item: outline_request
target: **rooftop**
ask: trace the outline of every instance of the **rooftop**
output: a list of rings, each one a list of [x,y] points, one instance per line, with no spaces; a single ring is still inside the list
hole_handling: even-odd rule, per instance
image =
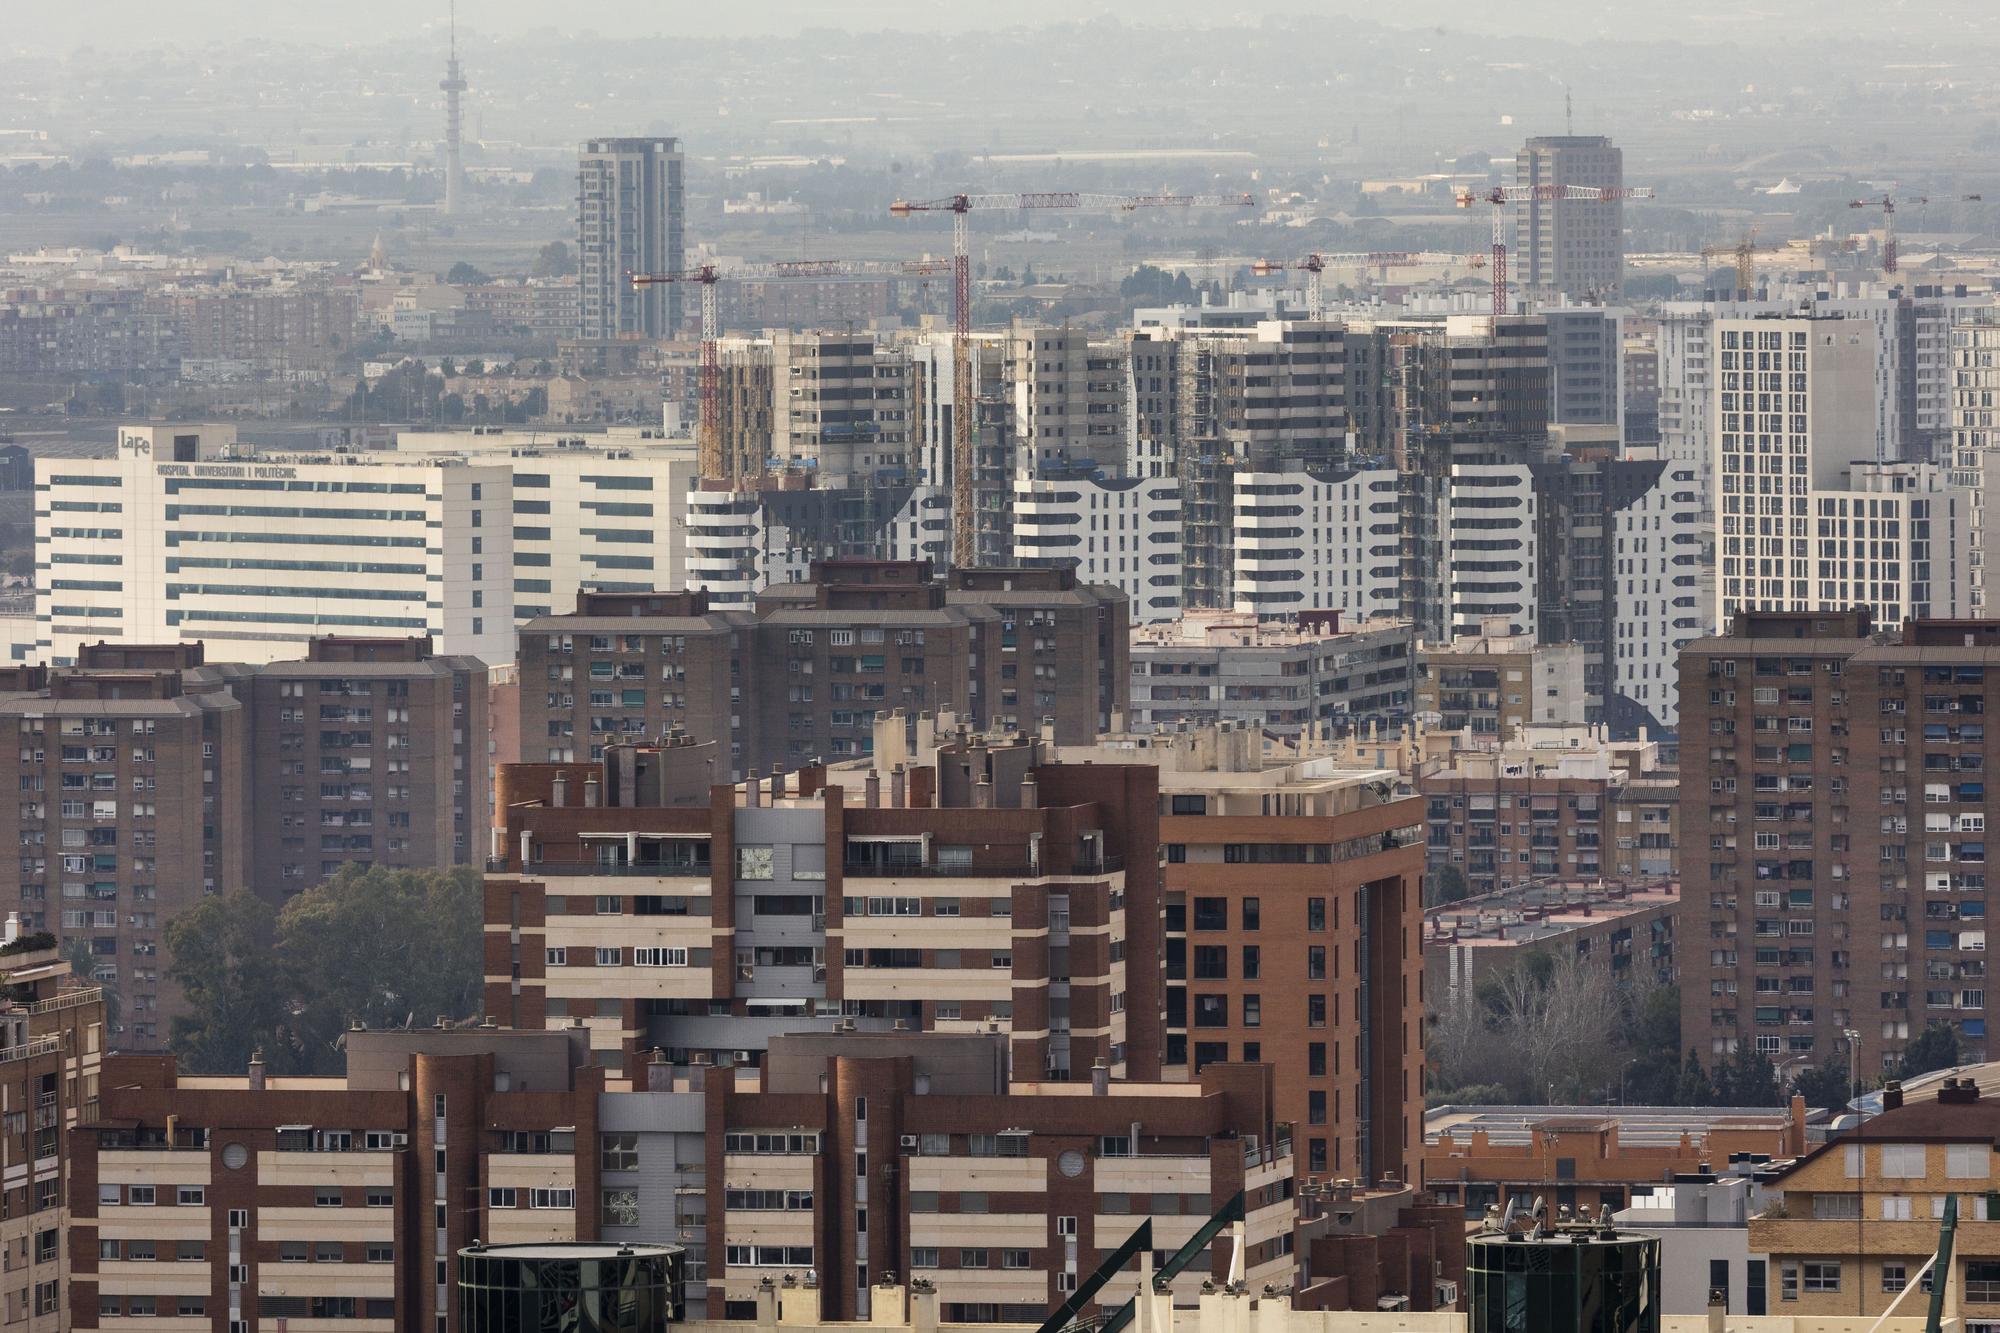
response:
[[[1713,1132],[1730,1130],[1771,1131],[1787,1129],[1793,1115],[1788,1108],[1741,1107],[1535,1106],[1466,1106],[1444,1105],[1426,1110],[1424,1126],[1425,1144],[1436,1145],[1446,1134],[1461,1142],[1469,1142],[1471,1134],[1484,1133],[1490,1146],[1528,1146],[1539,1132],[1593,1132],[1616,1125],[1620,1147],[1676,1147],[1684,1136],[1698,1141]]]
[[[1579,928],[1637,912],[1673,908],[1680,900],[1680,884],[1669,880],[1611,883],[1596,880],[1584,882],[1534,881],[1425,910],[1424,943],[1483,946],[1508,946],[1550,938]]]

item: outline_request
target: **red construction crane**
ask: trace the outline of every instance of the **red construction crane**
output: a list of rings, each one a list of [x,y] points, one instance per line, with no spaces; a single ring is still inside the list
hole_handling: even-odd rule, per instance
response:
[[[1447,262],[1471,263],[1474,267],[1484,263],[1484,256],[1471,256],[1442,252],[1400,252],[1324,253],[1314,252],[1295,260],[1256,260],[1249,269],[1254,276],[1270,276],[1289,269],[1306,273],[1306,301],[1308,318],[1315,321],[1323,319],[1325,314],[1323,272],[1330,267],[1368,267],[1383,270],[1402,265]]]
[[[925,274],[941,270],[938,260],[886,264],[869,261],[801,260],[748,265],[724,271],[714,264],[658,274],[629,274],[634,288],[667,283],[695,283],[701,287],[701,313],[699,366],[697,451],[699,476],[703,481],[727,479],[721,439],[718,284],[723,281],[763,281],[812,280],[868,275]]]
[[[1882,272],[1893,273],[1898,271],[1897,244],[1895,230],[1895,215],[1898,204],[1892,195],[1885,193],[1881,197],[1850,201],[1849,207],[1853,209],[1868,208],[1879,208],[1883,213],[1884,231]],[[1927,197],[1918,197],[1913,202],[1922,205],[1929,203]]]
[[[1500,186],[1477,192],[1468,190],[1456,196],[1457,206],[1466,209],[1483,202],[1492,206],[1491,264],[1492,268],[1492,314],[1497,319],[1508,313],[1507,249],[1505,231],[1507,205],[1521,201],[1562,201],[1575,200],[1604,201],[1654,197],[1650,187],[1595,187],[1545,184],[1532,186]]]
[[[972,419],[975,410],[970,353],[971,299],[968,214],[974,211],[1007,211],[1027,209],[1049,209],[1099,211],[1130,211],[1152,207],[1255,206],[1252,195],[1154,195],[1124,196],[1070,192],[961,194],[923,201],[895,200],[890,206],[891,217],[906,217],[929,212],[951,213],[953,220],[954,323],[953,335],[953,564],[967,568],[976,563],[973,480],[974,462]]]

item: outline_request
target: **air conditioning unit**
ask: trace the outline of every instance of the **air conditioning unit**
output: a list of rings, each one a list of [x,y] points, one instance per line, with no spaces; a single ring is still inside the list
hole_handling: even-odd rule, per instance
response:
[[[909,1149],[914,1149],[918,1147],[920,1141],[918,1135],[906,1135],[900,1136],[899,1143],[902,1148]]]

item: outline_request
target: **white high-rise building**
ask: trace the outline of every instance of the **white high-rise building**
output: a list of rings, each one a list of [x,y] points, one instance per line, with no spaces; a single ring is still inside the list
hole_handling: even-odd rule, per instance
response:
[[[55,665],[74,659],[77,644],[102,638],[138,643],[208,641],[217,655],[248,662],[281,661],[317,635],[430,636],[440,652],[510,662],[516,620],[573,609],[578,587],[621,590],[680,587],[686,580],[684,505],[695,466],[691,444],[653,439],[633,449],[583,441],[530,445],[510,435],[407,433],[396,450],[344,453],[260,452],[238,443],[227,427],[124,427],[112,459],[44,459],[37,472],[45,509],[37,518],[37,560],[49,572],[38,594],[38,655]]]
[[[1269,617],[1336,608],[1355,621],[1397,614],[1400,546],[1396,473],[1384,468],[1342,472],[1299,469],[1276,472],[1240,471],[1233,476],[1233,609]]]
[[[1014,558],[1019,564],[1074,568],[1079,582],[1115,585],[1126,594],[1135,623],[1176,619],[1182,610],[1182,506],[1178,484],[1173,478],[1023,477],[1017,479],[1014,500]]]
[[[1725,625],[1738,609],[1813,611],[1868,604],[1878,623],[1895,624],[1908,617],[1968,615],[1971,605],[1971,567],[1972,495],[1929,464],[1878,464],[1877,397],[1880,327],[1873,319],[1796,315],[1715,321],[1716,387],[1712,420],[1717,480],[1716,620]]]

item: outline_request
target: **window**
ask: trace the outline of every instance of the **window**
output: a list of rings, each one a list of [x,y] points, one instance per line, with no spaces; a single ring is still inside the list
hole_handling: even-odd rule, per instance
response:
[[[279,1245],[279,1258],[282,1263],[305,1263],[309,1257],[309,1247],[306,1241],[281,1241]]]
[[[1224,1027],[1228,1025],[1228,996],[1208,994],[1195,996],[1195,1018],[1194,1025],[1199,1028],[1204,1027]]]
[[[345,1257],[343,1243],[336,1241],[319,1241],[314,1243],[314,1261],[320,1263],[342,1263]]]
[[[1261,915],[1261,899],[1256,897],[1247,897],[1242,900],[1242,928],[1247,931],[1254,931],[1260,929]]]
[[[569,1188],[536,1188],[531,1191],[530,1205],[531,1209],[561,1209],[566,1210],[574,1208],[574,1190]]]
[[[387,1208],[393,1206],[393,1194],[391,1190],[377,1189],[371,1189],[366,1192],[365,1199],[365,1206],[372,1208]]]
[[[1902,1263],[1884,1262],[1881,1267],[1881,1288],[1884,1293],[1891,1294],[1901,1292],[1907,1285],[1907,1266]]]
[[[1309,931],[1324,931],[1327,927],[1326,900],[1320,897],[1312,897],[1307,900],[1307,919],[1306,926]]]
[[[738,846],[736,850],[736,876],[737,880],[766,881],[774,878],[773,859],[773,849],[769,846]]]
[[[1031,1261],[1031,1252],[1026,1249],[1017,1249],[1011,1248],[1002,1250],[1002,1269],[1024,1270],[1030,1267]]]
[[[366,1262],[386,1264],[394,1262],[394,1245],[387,1243],[371,1243],[366,1246],[365,1255]]]
[[[565,947],[550,947],[545,949],[545,967],[561,967],[567,965],[567,951]]]
[[[1986,1144],[1952,1144],[1947,1146],[1947,1177],[1955,1179],[1985,1179],[1989,1177],[1992,1149]]]
[[[637,1134],[601,1134],[601,1169],[607,1171],[629,1171],[638,1169]]]
[[[512,1209],[518,1206],[516,1189],[512,1187],[495,1187],[489,1189],[488,1207],[496,1209],[503,1208]]]
[[[1838,1293],[1841,1288],[1841,1264],[1837,1262],[1817,1261],[1808,1261],[1801,1264],[1803,1290],[1810,1293]]]
[[[988,1256],[988,1251],[983,1248],[970,1249],[960,1249],[959,1256],[960,1260],[959,1265],[961,1269],[984,1269],[989,1267]]]
[[[337,1187],[319,1187],[316,1191],[315,1206],[320,1207],[341,1207],[344,1203],[342,1190]]]
[[[1921,1144],[1884,1144],[1881,1148],[1881,1175],[1886,1178],[1922,1178],[1925,1174],[1925,1147]]]
[[[155,1187],[151,1185],[132,1185],[127,1187],[126,1196],[126,1202],[131,1205],[140,1206],[150,1206],[156,1204]]]
[[[205,1186],[183,1186],[177,1188],[177,1204],[185,1206],[199,1206],[205,1204]]]

